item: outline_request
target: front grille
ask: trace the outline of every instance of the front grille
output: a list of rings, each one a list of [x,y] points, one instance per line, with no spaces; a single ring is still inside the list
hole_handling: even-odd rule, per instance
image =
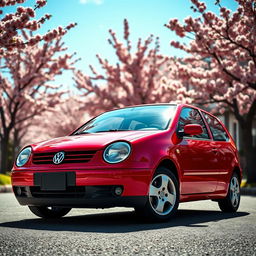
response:
[[[114,192],[114,189],[117,187],[114,185],[104,185],[100,186],[68,186],[65,190],[61,191],[55,190],[43,190],[38,186],[14,186],[14,192],[16,196],[21,197],[32,198],[30,197],[39,198],[82,198],[91,199],[110,198],[117,197]],[[120,184],[118,186],[123,188]]]
[[[90,161],[96,152],[97,151],[70,151],[66,152],[65,150],[65,157],[61,164],[70,163],[85,163]],[[47,153],[34,153],[33,156],[32,162],[35,164],[55,164],[53,163],[53,159],[54,155],[58,152],[51,152]]]
[[[30,191],[32,196],[38,198],[80,198],[85,196],[85,187],[83,186],[77,186],[67,187],[65,191],[42,191],[39,187],[33,186],[35,187],[30,187]]]

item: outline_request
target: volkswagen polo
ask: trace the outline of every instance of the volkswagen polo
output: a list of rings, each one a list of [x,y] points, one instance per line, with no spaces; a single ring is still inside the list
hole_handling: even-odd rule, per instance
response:
[[[18,201],[22,205],[27,205],[35,215],[45,218],[57,218],[66,215],[72,208],[81,207],[87,208],[126,207],[133,207],[137,213],[152,220],[163,221],[171,217],[177,210],[179,203],[188,201],[208,199],[216,201],[223,212],[236,212],[240,202],[240,185],[242,174],[235,143],[227,130],[218,118],[199,108],[185,104],[154,104],[128,107],[104,113],[87,122],[68,136],[56,138],[26,146],[21,151],[17,157],[11,174],[13,190]]]

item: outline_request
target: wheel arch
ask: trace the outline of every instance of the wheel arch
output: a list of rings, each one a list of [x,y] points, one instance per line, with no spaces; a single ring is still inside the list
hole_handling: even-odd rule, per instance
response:
[[[180,181],[178,169],[174,161],[169,158],[165,158],[160,161],[155,169],[155,171],[160,167],[164,167],[170,170],[170,172],[172,172],[175,176],[179,184],[180,184]]]
[[[237,174],[238,175],[240,184],[241,184],[242,179],[242,175],[240,167],[236,166],[235,166],[233,170],[232,174]]]

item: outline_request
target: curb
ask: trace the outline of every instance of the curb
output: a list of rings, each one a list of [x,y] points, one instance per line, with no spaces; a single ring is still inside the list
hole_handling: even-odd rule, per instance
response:
[[[241,189],[241,195],[249,195],[256,196],[256,187],[252,188],[244,187],[242,188]]]
[[[1,185],[0,188],[0,193],[7,193],[14,192],[12,190],[12,186],[10,185]]]

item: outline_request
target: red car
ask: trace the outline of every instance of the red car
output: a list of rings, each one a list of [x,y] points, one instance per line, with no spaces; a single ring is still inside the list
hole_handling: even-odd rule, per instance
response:
[[[102,208],[119,206],[134,207],[137,212],[152,220],[168,220],[176,211],[180,202],[208,199],[217,201],[221,210],[231,212],[237,211],[240,201],[240,186],[242,174],[235,143],[225,127],[217,118],[207,112],[196,107],[184,104],[155,104],[128,107],[104,113],[86,123],[68,136],[57,138],[27,146],[21,150],[15,162],[12,172],[12,180],[13,190],[18,201],[22,205],[28,205],[29,209],[36,215],[45,218],[55,218],[65,216],[73,207],[96,208]]]

